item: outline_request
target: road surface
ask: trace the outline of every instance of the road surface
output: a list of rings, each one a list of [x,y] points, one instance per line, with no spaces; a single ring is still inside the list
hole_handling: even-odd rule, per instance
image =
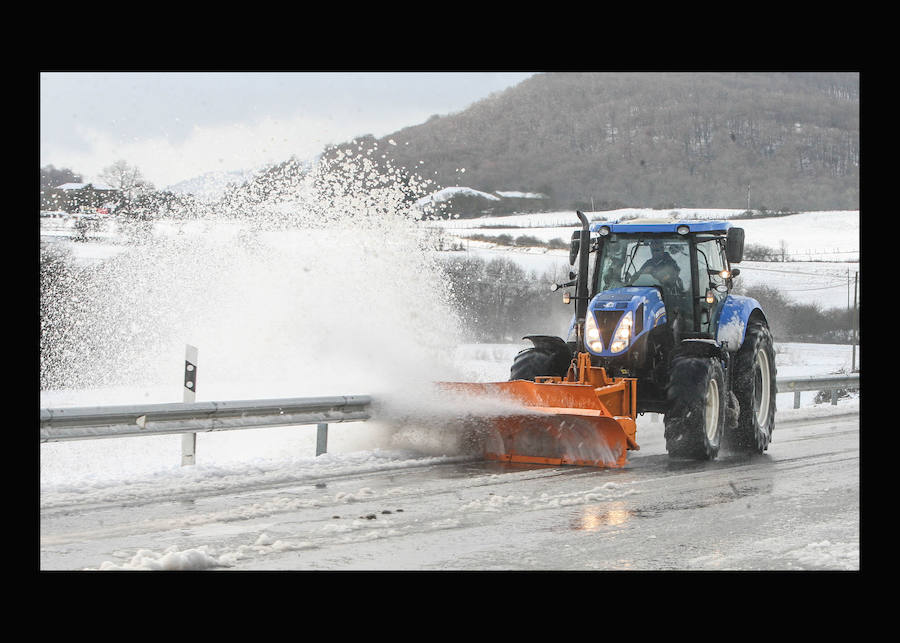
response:
[[[126,491],[86,502],[75,493],[41,505],[41,570],[128,569],[287,570],[859,570],[859,418],[858,411],[778,423],[772,444],[762,457],[722,453],[714,462],[672,461],[665,452],[662,423],[642,415],[637,428],[641,451],[630,452],[628,467],[618,470],[501,464],[464,459],[382,471],[272,483],[248,479],[247,486],[197,491],[186,485],[142,496]]]

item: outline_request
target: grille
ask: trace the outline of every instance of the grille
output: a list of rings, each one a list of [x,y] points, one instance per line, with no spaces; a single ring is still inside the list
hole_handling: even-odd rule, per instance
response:
[[[616,326],[622,315],[621,311],[615,310],[599,310],[594,312],[595,316],[604,346],[608,347],[611,342],[612,336]]]

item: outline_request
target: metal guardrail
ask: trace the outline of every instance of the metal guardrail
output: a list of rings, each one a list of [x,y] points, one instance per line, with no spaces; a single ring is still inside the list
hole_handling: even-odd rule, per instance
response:
[[[196,460],[196,433],[203,432],[317,424],[316,457],[327,451],[328,423],[361,421],[369,419],[370,396],[340,396],[195,403],[198,377],[198,348],[187,343],[185,350],[183,402],[148,405],[135,405],[52,408],[40,409],[40,443],[49,442],[169,434],[181,434],[181,466],[194,465]]]
[[[332,423],[363,421],[370,418],[369,407],[372,401],[369,396],[333,396],[324,397],[215,402],[167,403],[162,404],[91,407],[44,408],[40,412],[40,443],[48,442],[170,434],[178,434],[298,425],[318,424],[317,455],[325,452],[327,443],[327,424]]]
[[[831,404],[836,406],[838,390],[844,388],[860,388],[860,376],[858,372],[850,375],[834,375],[812,376],[785,378],[776,378],[777,393],[794,392],[794,408],[799,408],[800,402],[800,392],[805,391],[812,391],[831,390]]]

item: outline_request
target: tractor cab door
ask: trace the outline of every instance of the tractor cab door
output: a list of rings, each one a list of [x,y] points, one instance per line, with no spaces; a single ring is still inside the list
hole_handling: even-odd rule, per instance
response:
[[[698,288],[697,293],[697,315],[700,333],[715,338],[717,322],[720,310],[728,294],[729,282],[721,274],[727,270],[728,265],[725,253],[725,239],[721,237],[697,237],[696,242],[696,271]]]

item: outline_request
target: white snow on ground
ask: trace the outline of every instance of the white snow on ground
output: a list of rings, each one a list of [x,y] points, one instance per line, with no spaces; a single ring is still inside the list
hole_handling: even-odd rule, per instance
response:
[[[293,483],[329,476],[399,469],[466,457],[454,454],[416,451],[386,440],[387,432],[376,421],[329,425],[329,453],[315,458],[315,426],[229,431],[198,434],[197,466],[180,467],[181,436],[175,435],[40,444],[41,507],[64,506],[75,497],[88,502],[127,502],[128,498],[165,497],[176,489],[240,489],[252,481]],[[741,221],[749,242],[777,246],[782,234],[796,243],[790,250],[858,250],[858,211],[849,213],[812,213],[768,220]],[[100,569],[206,569],[229,566],[242,557],[262,552],[305,548],[308,543],[272,539],[263,534],[245,551],[217,551],[210,547],[182,550],[172,547],[155,551],[122,552],[116,562],[106,561]],[[847,271],[858,270],[858,263],[782,263],[761,265],[743,263],[742,278],[758,278],[779,288],[784,284],[800,285],[799,277],[809,277],[807,296],[829,307],[847,304],[846,284],[829,283],[846,277]],[[40,407],[180,402],[180,381],[171,386],[129,387],[41,392]],[[778,376],[819,375],[851,370],[852,346],[780,343],[775,345]],[[468,381],[507,380],[511,359],[525,344],[479,344],[457,346],[454,362]],[[798,568],[858,569],[858,545],[820,540],[779,554],[796,562]],[[859,408],[859,395],[839,400],[837,409],[828,404],[814,405],[815,392],[801,393],[801,408],[793,409],[793,393],[777,395],[778,421],[816,417]],[[487,256],[509,256],[540,272],[554,261],[568,267],[565,251],[491,249],[491,245],[471,242],[469,251]],[[200,391],[199,400],[269,397],[266,381],[253,384],[260,394],[243,383],[234,396],[226,385]],[[69,245],[84,262],[123,251],[111,231],[109,241]],[[568,239],[574,227],[486,231],[490,234],[510,233]],[[176,235],[206,234],[198,223],[156,223],[161,233]],[[561,213],[555,221],[552,215],[522,215],[522,223],[538,221],[544,227],[571,220],[572,213]],[[263,504],[243,509],[240,516],[221,515],[222,520],[263,515],[274,509]],[[692,210],[682,218],[720,217],[740,211]],[[67,236],[68,230],[42,228],[42,236]],[[485,503],[468,506],[468,511],[490,511],[497,508]],[[489,503],[524,502],[515,498],[497,497]],[[859,369],[861,355],[857,346],[855,364]],[[517,217],[503,217],[502,224],[514,222]],[[559,502],[576,502],[580,499],[555,499]],[[350,495],[335,502],[354,501]]]
[[[859,570],[859,543],[833,543],[827,540],[819,542],[811,543],[802,548],[790,551],[788,555],[796,560],[798,565],[802,569]]]

